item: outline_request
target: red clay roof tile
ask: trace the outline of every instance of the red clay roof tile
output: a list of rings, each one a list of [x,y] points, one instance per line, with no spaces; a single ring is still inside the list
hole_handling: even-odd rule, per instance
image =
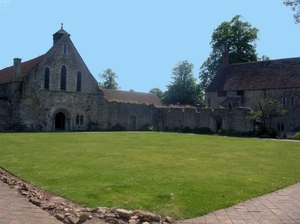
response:
[[[115,101],[131,103],[137,103],[141,104],[144,103],[149,104],[153,104],[157,106],[161,106],[161,103],[158,98],[155,94],[129,91],[114,90],[108,89],[101,89],[103,93],[105,98],[109,101]]]
[[[246,63],[234,64],[221,67],[212,81],[206,90],[206,92],[226,91],[233,90],[250,90],[269,89],[292,88],[300,88],[300,58],[290,58],[286,59],[283,59],[264,61]]]
[[[42,55],[38,57],[21,63],[21,77],[19,78],[22,78],[30,72],[44,57],[44,55]],[[11,66],[0,70],[0,84],[3,84],[8,83],[13,81],[14,72],[14,68],[15,67]]]

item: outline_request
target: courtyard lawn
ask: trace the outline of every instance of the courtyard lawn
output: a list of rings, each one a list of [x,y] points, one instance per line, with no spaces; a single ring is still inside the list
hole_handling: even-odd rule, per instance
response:
[[[149,132],[105,132],[93,133],[86,132],[82,133],[0,133],[0,166],[6,169],[15,175],[39,187],[88,207],[114,207],[132,210],[141,209],[165,216],[169,215],[175,218],[187,218],[196,217],[246,200],[282,188],[300,181],[300,142],[278,141],[274,140],[247,138],[239,138],[171,133]]]

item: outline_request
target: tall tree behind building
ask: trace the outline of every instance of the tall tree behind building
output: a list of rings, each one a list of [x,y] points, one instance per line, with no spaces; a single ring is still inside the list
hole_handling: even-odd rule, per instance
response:
[[[164,94],[163,99],[163,104],[168,104],[193,105],[198,104],[200,100],[198,94],[196,80],[193,76],[193,69],[194,65],[186,60],[182,61],[180,61],[172,70],[172,78],[173,80],[170,85],[167,85],[167,90]]]
[[[241,15],[235,15],[230,22],[222,22],[213,32],[210,43],[212,50],[207,60],[205,60],[200,68],[199,76],[200,80],[200,88],[203,92],[207,87],[222,64],[222,55],[225,51],[228,58],[227,63],[237,63],[246,62],[257,61],[258,59],[256,51],[256,44],[255,42],[258,38],[258,29],[253,27],[249,22],[243,21]]]
[[[100,88],[109,89],[118,89],[120,88],[116,80],[118,77],[115,72],[112,71],[112,69],[108,68],[101,74],[99,74],[99,76],[103,81],[104,82],[100,82],[99,85]]]

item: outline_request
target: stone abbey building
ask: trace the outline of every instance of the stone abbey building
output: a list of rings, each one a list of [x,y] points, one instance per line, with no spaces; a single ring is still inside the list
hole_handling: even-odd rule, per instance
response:
[[[90,72],[70,38],[70,34],[62,28],[53,35],[53,46],[44,54],[28,61],[23,62],[18,58],[14,58],[12,66],[0,70],[0,131],[44,131],[109,130],[118,125],[124,127],[128,130],[139,130],[146,125],[150,125],[156,131],[173,130],[188,127],[192,129],[203,127],[208,127],[215,132],[220,129],[232,129],[242,132],[253,130],[253,123],[247,120],[246,117],[250,109],[245,107],[247,101],[248,93],[246,89],[236,89],[225,84],[218,84],[218,74],[206,93],[206,108],[199,109],[192,107],[172,107],[162,106],[158,98],[154,94],[115,90],[100,89],[96,80]],[[298,122],[296,125],[288,126],[293,128],[299,126],[299,91],[293,88],[293,98],[287,98],[288,103],[293,99],[294,109],[298,111],[298,115],[288,122]],[[232,107],[221,106],[230,99],[241,104]],[[244,95],[231,96],[232,92],[239,93],[244,90]],[[223,67],[220,71],[234,71],[231,67],[227,68]],[[218,92],[226,92],[225,96],[221,99]],[[298,81],[298,89],[300,85]]]

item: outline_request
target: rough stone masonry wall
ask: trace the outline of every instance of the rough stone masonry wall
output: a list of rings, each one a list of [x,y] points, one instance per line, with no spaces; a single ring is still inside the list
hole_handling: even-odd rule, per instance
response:
[[[11,118],[10,116],[11,106],[9,102],[8,101],[0,100],[0,131],[4,131],[9,129],[10,122]]]
[[[65,113],[67,121],[68,119],[66,130],[69,131],[74,131],[75,129],[76,115],[83,115],[86,128],[89,123],[93,121],[93,118],[97,117],[101,112],[99,108],[101,108],[99,99],[99,95],[95,94],[73,93],[58,91],[42,91],[36,92],[32,91],[27,97],[22,99],[20,103],[21,117],[21,121],[23,125],[25,130],[30,131],[53,131],[55,127],[55,116],[57,112],[61,112]]]
[[[272,125],[276,130],[277,126],[277,123],[284,123],[285,128],[284,132],[290,132],[298,128],[300,131],[300,88],[290,88],[288,89],[279,89],[259,90],[255,90],[245,91],[245,106],[250,107],[254,110],[258,110],[258,101],[262,99],[269,98],[277,100],[282,104],[284,110],[288,112],[282,117],[274,120]],[[283,103],[283,98],[285,98],[285,103]]]
[[[108,130],[118,124],[125,127],[127,131],[128,130],[134,131],[135,130],[140,130],[143,126],[147,124],[155,126],[157,125],[155,113],[156,115],[157,108],[152,105],[140,104],[129,103],[109,102],[106,101],[103,105],[104,107],[102,110],[103,113],[98,117],[98,122],[102,130]]]
[[[221,128],[226,129],[233,129],[240,132],[252,131],[253,127],[252,123],[245,118],[250,110],[246,108],[235,108],[231,109],[225,108],[214,109],[206,108],[198,110],[195,108],[163,108],[158,110],[160,110],[162,114],[161,116],[164,120],[164,127],[169,130],[180,129],[187,127],[192,129],[204,127],[209,127],[213,132],[217,132],[217,123],[219,120],[222,124]]]
[[[188,127],[192,129],[203,127],[209,127],[212,131],[217,132],[217,121],[221,121],[223,129],[233,129],[240,132],[253,131],[253,124],[245,118],[250,110],[246,108],[235,108],[231,109],[225,108],[221,109],[210,109],[206,108],[198,110],[195,108],[183,108],[161,107],[156,107],[152,105],[109,102],[108,101],[104,111],[103,109],[104,115],[99,119],[102,129],[111,129],[114,125],[119,124],[123,126],[128,130],[138,130],[146,124],[153,126],[154,130],[161,131],[167,131],[165,130],[174,131]]]

